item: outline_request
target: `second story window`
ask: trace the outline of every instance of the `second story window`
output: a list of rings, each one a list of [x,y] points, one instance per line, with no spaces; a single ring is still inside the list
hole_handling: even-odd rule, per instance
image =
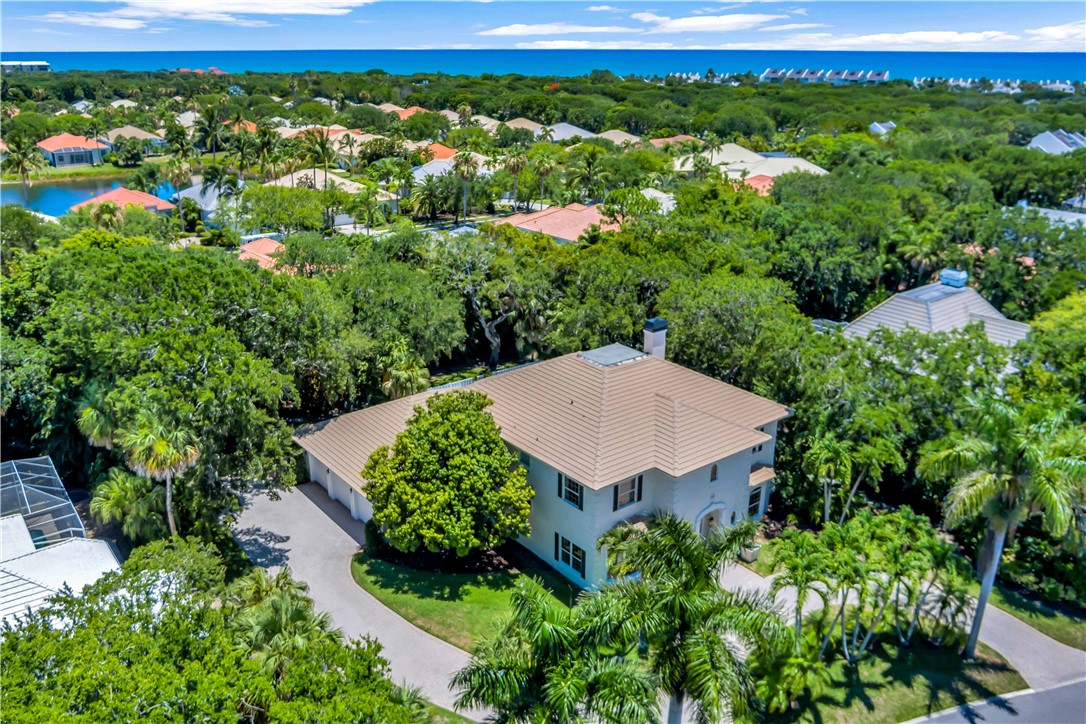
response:
[[[718,464],[713,464],[710,471],[710,482],[714,482],[718,480]]]
[[[634,503],[639,502],[642,498],[643,476],[637,476],[628,480],[621,482],[614,486],[613,491],[613,510],[617,510]]]
[[[757,453],[762,451],[764,446],[763,444],[759,444],[752,449],[752,453]]]
[[[565,500],[579,509],[583,510],[584,489],[582,485],[569,477],[559,473],[558,476],[558,491],[559,497]]]
[[[531,457],[527,453],[523,451],[518,451],[518,458],[520,465],[526,469],[530,469],[531,465]]]
[[[751,491],[748,503],[748,516],[752,518],[758,516],[761,510],[762,494],[762,487],[757,487]]]

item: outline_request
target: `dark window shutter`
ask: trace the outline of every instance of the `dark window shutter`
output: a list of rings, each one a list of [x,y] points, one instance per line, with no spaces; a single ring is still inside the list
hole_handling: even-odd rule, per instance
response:
[[[618,511],[619,486],[620,485],[616,484],[613,489],[613,511]]]
[[[577,506],[579,510],[583,510],[584,498],[584,486],[579,484],[578,489],[577,502]]]
[[[556,531],[554,534],[554,557],[556,561],[559,560],[559,535]]]
[[[557,473],[558,489],[558,497],[561,498],[565,496],[563,496],[564,490],[563,481],[563,477],[561,473]]]
[[[643,476],[638,476],[637,480],[636,497],[637,502],[641,502],[642,498],[643,488]]]

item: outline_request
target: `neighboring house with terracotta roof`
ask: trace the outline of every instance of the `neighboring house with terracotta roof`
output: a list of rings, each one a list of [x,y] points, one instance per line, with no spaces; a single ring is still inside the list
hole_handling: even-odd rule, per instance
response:
[[[621,130],[615,129],[603,132],[596,135],[597,138],[602,138],[611,141],[620,146],[627,144],[636,144],[642,141],[640,137]]]
[[[948,332],[962,329],[973,322],[982,324],[986,334],[991,342],[1009,347],[1026,338],[1029,332],[1029,325],[1007,319],[975,290],[965,285],[967,274],[956,270],[944,270],[940,274],[940,281],[896,294],[860,316],[844,328],[845,336],[865,338],[879,327],[898,332],[911,328],[925,333]]]
[[[109,151],[109,146],[99,141],[69,133],[62,133],[42,140],[36,144],[43,154],[49,164],[55,167],[66,167],[70,166],[102,163],[102,156]]]
[[[147,193],[122,187],[119,187],[72,206],[68,211],[77,211],[81,208],[95,206],[105,202],[112,202],[122,209],[133,205],[157,213],[166,214],[176,208],[174,204]]]
[[[409,108],[391,111],[398,116],[400,120],[404,120],[420,112],[427,112],[427,109],[417,106],[411,106]]]
[[[673,144],[677,144],[685,142],[694,141],[699,144],[703,143],[700,140],[692,136],[683,134],[665,138],[650,139],[646,142],[659,149],[662,149]]]
[[[510,224],[524,231],[541,233],[551,237],[559,242],[573,242],[577,240],[592,227],[598,225],[603,231],[619,229],[619,225],[605,220],[602,215],[601,207],[597,205],[589,206],[575,203],[565,207],[554,206],[535,212],[512,215],[494,222],[499,225]]]
[[[443,160],[450,159],[458,153],[457,149],[446,146],[440,143],[435,142],[427,145],[426,148],[432,155],[431,160]]]
[[[503,440],[518,457],[535,492],[530,514],[531,533],[518,541],[574,583],[588,587],[607,580],[606,551],[597,550],[597,540],[622,522],[635,522],[656,511],[669,512],[694,525],[702,535],[764,513],[771,488],[778,423],[790,414],[785,406],[664,360],[667,322],[653,318],[644,325],[645,352],[616,344],[527,365],[457,386],[486,394],[495,403],[487,409],[501,430]],[[394,442],[415,409],[440,388],[350,413],[299,429],[294,438],[304,451],[309,475],[357,519],[369,521],[373,514],[361,473],[374,449]]]
[[[395,104],[391,103],[383,103],[375,107],[380,110],[386,112],[393,112],[405,110],[405,109]]]
[[[278,261],[276,257],[285,247],[281,242],[265,237],[243,244],[239,248],[239,261],[254,260],[260,268],[277,272]]]
[[[743,184],[752,189],[762,196],[767,196],[770,194],[775,182],[775,178],[764,174],[757,174],[759,175],[749,176],[743,179]]]
[[[242,118],[239,122],[228,121],[224,121],[223,124],[229,127],[232,132],[237,133],[244,131],[251,133],[257,133],[258,128],[256,123]]]
[[[112,129],[104,134],[105,140],[112,150],[116,150],[121,138],[128,139],[135,138],[144,141],[144,147],[145,153],[161,153],[166,145],[165,139],[159,135],[131,125],[126,125],[118,128]]]

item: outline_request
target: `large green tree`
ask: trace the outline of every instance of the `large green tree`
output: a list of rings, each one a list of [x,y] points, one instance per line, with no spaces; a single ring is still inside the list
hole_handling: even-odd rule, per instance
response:
[[[430,396],[424,406],[419,404],[392,446],[383,446],[374,451],[362,473],[366,494],[374,509],[374,518],[389,542],[402,551],[426,550],[435,553],[454,553],[459,556],[494,547],[509,539],[529,532],[528,513],[534,492],[527,482],[526,473],[501,439],[500,430],[486,409],[493,401],[476,391],[458,391]]]

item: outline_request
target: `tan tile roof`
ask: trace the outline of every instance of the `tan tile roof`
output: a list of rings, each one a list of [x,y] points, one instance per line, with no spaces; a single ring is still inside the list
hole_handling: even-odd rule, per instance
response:
[[[105,137],[112,143],[119,137],[130,138],[134,138],[144,140],[155,140],[159,141],[163,140],[162,136],[131,125],[123,125],[125,126],[113,129],[105,133]]]
[[[759,464],[752,467],[748,482],[748,487],[755,487],[771,480],[775,478],[775,469],[769,465]]]
[[[618,129],[613,129],[597,134],[596,138],[603,138],[611,141],[619,145],[626,143],[637,143],[641,140],[640,137]]]
[[[522,230],[542,233],[563,241],[575,241],[593,225],[600,225],[602,230],[615,230],[619,228],[617,224],[609,223],[604,220],[599,206],[587,206],[577,203],[564,207],[555,206],[536,212],[512,215],[495,222],[499,224],[511,224]]]
[[[788,416],[784,406],[688,369],[618,344],[589,352],[571,354],[477,381],[466,388],[486,393],[495,402],[490,411],[508,443],[596,490],[653,468],[677,477],[768,440],[769,436],[755,429]],[[391,444],[413,412],[434,390],[410,397],[384,403],[300,429],[294,440],[351,485],[361,488],[360,473],[371,453],[380,445]],[[619,359],[615,364],[600,364],[585,357]]]
[[[534,133],[543,128],[543,124],[531,120],[523,117],[518,117],[505,122],[504,123],[507,127],[515,129],[523,129],[528,130]]]

